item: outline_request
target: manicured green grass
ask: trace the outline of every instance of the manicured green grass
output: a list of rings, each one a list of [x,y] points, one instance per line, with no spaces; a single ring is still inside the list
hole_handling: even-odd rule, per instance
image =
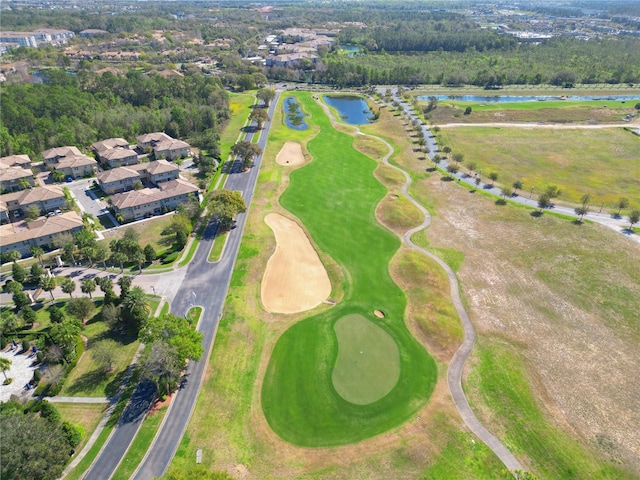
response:
[[[195,306],[190,308],[187,313],[187,318],[189,322],[193,325],[196,325],[200,318],[203,310],[203,308],[199,306]]]
[[[535,462],[535,472],[542,479],[582,479],[587,478],[610,479],[637,478],[632,473],[622,470],[616,466],[603,462],[601,457],[581,446],[572,437],[550,422],[534,397],[525,364],[520,356],[507,344],[494,338],[481,341],[476,347],[479,362],[468,378],[468,383],[474,388],[478,388],[483,400],[494,415],[506,424],[504,439],[516,456],[525,454]]]
[[[336,322],[334,326],[337,338],[338,348],[338,353],[332,376],[333,385],[340,396],[349,402],[360,405],[365,405],[378,400],[388,393],[395,385],[400,375],[400,360],[398,346],[390,335],[367,318],[357,314],[343,317]]]
[[[148,244],[152,245],[154,249],[158,252],[166,250],[170,245],[172,240],[172,236],[165,236],[161,235],[162,231],[171,224],[173,215],[167,215],[161,217],[153,218],[141,223],[129,226],[125,226],[119,229],[105,233],[105,238],[107,243],[112,240],[123,238],[125,231],[129,228],[133,229],[140,235],[139,244],[143,247]],[[137,271],[137,267],[133,270]]]
[[[144,420],[142,425],[113,476],[111,478],[115,480],[128,480],[131,476],[142,460],[152,442],[168,408],[166,406],[151,414],[147,415]]]
[[[215,239],[209,254],[208,261],[211,262],[216,262],[220,260],[228,234],[228,231],[225,231],[218,234]]]
[[[100,397],[113,395],[121,383],[123,374],[129,365],[139,345],[139,341],[111,334],[103,321],[88,323],[82,333],[88,338],[88,347],[76,366],[69,374],[59,396],[77,396]],[[119,344],[115,352],[115,366],[110,374],[106,374],[100,369],[91,356],[92,347],[96,342],[108,338],[113,339]]]
[[[241,132],[241,129],[245,123],[251,111],[250,107],[255,103],[255,97],[249,92],[241,94],[229,94],[229,108],[231,112],[231,116],[220,136],[220,142],[221,158],[226,159],[230,153],[230,149],[236,142]]]
[[[465,127],[441,130],[439,144],[452,146],[454,152],[464,153],[465,161],[474,160],[484,179],[492,170],[499,174],[498,183],[510,185],[519,178],[523,182],[525,192],[534,187],[534,194],[539,194],[550,184],[558,185],[562,192],[560,200],[579,203],[583,194],[591,194],[590,204],[612,207],[622,195],[628,197],[634,205],[640,205],[640,184],[633,172],[640,159],[637,137],[622,129],[587,130],[581,129],[566,129],[561,130],[547,129],[529,130],[510,128],[484,127]]]
[[[291,173],[290,186],[281,197],[281,204],[300,219],[321,251],[331,256],[348,274],[349,281],[343,301],[330,310],[296,323],[283,334],[275,345],[265,377],[262,392],[263,411],[272,429],[285,440],[302,446],[325,446],[352,443],[391,429],[410,418],[429,398],[436,381],[436,363],[409,332],[403,322],[407,298],[389,276],[389,261],[399,246],[399,240],[375,220],[375,207],[387,191],[372,175],[377,163],[352,148],[353,137],[332,128],[327,117],[307,93],[297,97],[311,117],[306,119],[321,127],[321,134],[309,142],[307,147],[315,161]],[[380,309],[387,315],[388,321],[377,325],[393,338],[400,350],[400,378],[396,386],[388,395],[370,405],[355,405],[346,401],[335,392],[331,379],[337,353],[337,340],[333,329],[336,321],[345,315],[356,314],[375,320],[373,309]]]
[[[180,261],[178,265],[180,267],[187,265],[192,259],[195,254],[205,228],[207,228],[202,224],[196,233],[195,238],[191,244],[187,253],[183,260]]]

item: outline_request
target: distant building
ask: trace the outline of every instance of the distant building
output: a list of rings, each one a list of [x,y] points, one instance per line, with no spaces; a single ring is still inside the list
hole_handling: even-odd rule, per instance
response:
[[[0,33],[0,42],[14,44],[24,47],[37,48],[38,44],[35,35],[31,32],[21,32],[5,31]]]
[[[57,236],[63,233],[69,233],[73,235],[82,229],[84,225],[79,215],[74,211],[70,211],[57,216],[46,217],[30,222],[23,221],[0,226],[0,251],[4,253],[11,250],[17,250],[24,256],[30,256],[30,246],[37,246],[47,250],[54,248],[54,242]]]
[[[109,35],[109,32],[104,30],[96,29],[86,29],[80,32],[79,31],[79,36],[85,38],[89,38],[102,36]]]

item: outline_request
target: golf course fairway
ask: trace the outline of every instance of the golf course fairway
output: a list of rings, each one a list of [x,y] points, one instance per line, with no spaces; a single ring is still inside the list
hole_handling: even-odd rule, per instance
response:
[[[437,371],[435,362],[422,345],[418,343],[405,326],[406,295],[390,278],[389,262],[400,246],[400,240],[376,221],[375,208],[387,192],[372,174],[378,163],[352,148],[353,137],[334,129],[321,107],[305,92],[295,95],[308,115],[307,120],[320,128],[320,133],[308,142],[307,148],[314,161],[290,173],[290,185],[280,199],[282,206],[300,219],[319,250],[331,256],[343,269],[345,281],[343,299],[331,309],[293,324],[278,340],[274,347],[262,386],[262,407],[269,425],[282,439],[300,446],[333,446],[353,443],[390,430],[409,420],[429,399],[436,383]],[[381,383],[367,387],[370,393],[341,388],[342,396],[334,386],[334,371],[337,367],[338,384],[347,377],[344,362],[337,366],[339,347],[343,354],[366,348],[385,349],[371,365],[373,369],[378,361],[395,364],[368,374],[369,381]],[[372,323],[372,327],[380,332],[353,338],[357,345],[348,346],[350,335],[341,335],[339,346],[335,323],[346,317]],[[384,311],[384,319],[376,317],[374,310]]]

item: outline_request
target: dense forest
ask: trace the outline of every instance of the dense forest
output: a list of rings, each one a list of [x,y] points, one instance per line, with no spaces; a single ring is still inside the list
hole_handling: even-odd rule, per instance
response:
[[[108,71],[101,75],[87,70],[79,71],[76,76],[57,69],[46,70],[44,83],[13,85],[3,88],[0,94],[0,153],[4,155],[25,153],[35,158],[45,149],[66,145],[87,147],[93,142],[113,137],[122,137],[133,141],[137,135],[155,131],[164,131],[176,138],[188,138],[191,144],[208,150],[210,156],[218,157],[220,124],[229,117],[228,97],[219,79],[200,75],[165,78],[155,73],[147,75],[133,69],[125,75],[117,76]]]
[[[453,86],[464,84],[490,87],[511,84],[571,84],[575,83],[590,84],[600,83],[621,84],[640,84],[640,39],[628,38],[595,40],[588,42],[562,37],[553,39],[542,45],[516,45],[511,48],[492,49],[481,52],[472,47],[462,52],[437,50],[418,54],[396,53],[358,55],[352,58],[345,58],[338,55],[328,55],[323,58],[324,68],[314,73],[313,81],[341,86],[358,86],[370,84],[439,84]]]

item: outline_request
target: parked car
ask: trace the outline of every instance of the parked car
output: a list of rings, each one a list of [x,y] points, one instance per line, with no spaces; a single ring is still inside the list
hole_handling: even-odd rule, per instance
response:
[[[73,182],[74,178],[73,180],[73,177],[69,176],[66,177],[66,182],[69,183]]]

